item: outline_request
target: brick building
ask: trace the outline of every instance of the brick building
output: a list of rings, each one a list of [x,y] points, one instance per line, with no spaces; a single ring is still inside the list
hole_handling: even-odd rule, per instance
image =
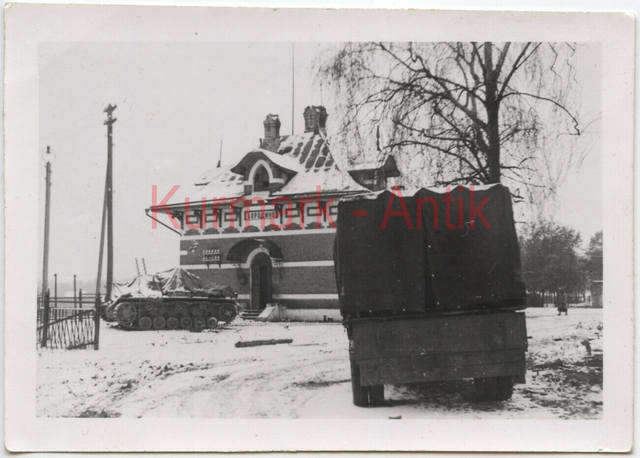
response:
[[[278,303],[286,306],[287,319],[322,319],[326,317],[339,318],[338,301],[333,262],[333,247],[336,225],[338,199],[385,188],[388,178],[399,174],[392,156],[388,156],[375,163],[361,165],[347,172],[339,168],[331,154],[326,135],[327,112],[322,106],[308,106],[304,112],[305,133],[281,137],[279,116],[270,114],[264,119],[264,136],[259,145],[230,167],[218,167],[204,174],[192,188],[171,197],[166,207],[151,207],[160,216],[167,208],[174,215],[180,236],[180,265],[192,271],[206,281],[230,286],[237,291],[247,310],[257,313],[268,303]]]

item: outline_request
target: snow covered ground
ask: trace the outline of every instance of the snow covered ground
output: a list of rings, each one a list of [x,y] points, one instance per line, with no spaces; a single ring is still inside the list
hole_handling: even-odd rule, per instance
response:
[[[449,383],[418,387],[405,386],[385,387],[387,406],[368,409],[352,406],[346,330],[339,323],[259,323],[237,320],[223,329],[194,333],[183,331],[126,331],[102,325],[101,350],[41,350],[38,357],[37,404],[39,416],[99,417],[104,416],[219,417],[356,418],[488,418],[599,418],[602,414],[602,310],[569,309],[569,315],[558,317],[554,309],[530,309],[526,311],[529,340],[527,383],[516,386],[512,400],[506,402],[482,403],[470,400],[471,382]],[[239,340],[292,338],[291,344],[237,348],[233,345]]]

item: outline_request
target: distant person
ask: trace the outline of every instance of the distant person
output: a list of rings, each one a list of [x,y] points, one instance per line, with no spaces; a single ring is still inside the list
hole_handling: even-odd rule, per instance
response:
[[[567,296],[566,292],[564,290],[560,290],[556,297],[556,305],[558,312],[558,316],[559,316],[564,312],[565,316],[567,316],[568,315]]]

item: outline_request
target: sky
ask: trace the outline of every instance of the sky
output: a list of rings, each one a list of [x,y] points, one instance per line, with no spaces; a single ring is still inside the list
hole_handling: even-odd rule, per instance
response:
[[[99,233],[106,160],[106,132],[104,106],[116,103],[114,131],[114,270],[117,281],[136,275],[135,258],[145,258],[149,271],[159,271],[179,264],[179,236],[163,228],[153,229],[144,211],[151,203],[152,186],[157,184],[160,197],[174,185],[189,186],[202,172],[216,165],[221,140],[223,164],[231,164],[257,145],[263,134],[262,122],[268,113],[280,114],[282,135],[292,130],[292,74],[295,74],[294,131],[301,132],[303,128],[302,112],[308,104],[326,104],[329,115],[328,123],[338,122],[327,89],[322,87],[314,71],[315,60],[334,46],[318,43],[296,43],[293,47],[295,65],[292,73],[292,44],[286,43],[46,43],[39,48],[39,155],[50,145],[55,155],[52,165],[51,234],[49,273],[58,273],[59,282],[69,282],[75,273],[82,282],[94,282],[97,268]],[[558,200],[552,211],[557,221],[577,229],[586,240],[602,227],[600,123],[595,122],[581,147],[586,153],[581,167],[570,174],[558,194],[572,197]],[[577,77],[583,92],[583,111],[586,119],[597,119],[600,113],[600,53],[597,45],[578,46]],[[40,187],[41,229],[44,211],[44,162],[42,158]],[[42,254],[42,232],[40,228],[39,247]]]

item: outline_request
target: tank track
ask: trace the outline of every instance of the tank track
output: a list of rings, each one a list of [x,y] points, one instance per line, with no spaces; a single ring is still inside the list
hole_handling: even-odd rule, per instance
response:
[[[107,313],[121,326],[127,329],[150,330],[177,329],[186,329],[196,331],[216,328],[219,322],[227,323],[233,321],[237,315],[238,309],[237,303],[232,299],[190,298],[183,298],[179,299],[171,298],[127,298],[114,304]]]

